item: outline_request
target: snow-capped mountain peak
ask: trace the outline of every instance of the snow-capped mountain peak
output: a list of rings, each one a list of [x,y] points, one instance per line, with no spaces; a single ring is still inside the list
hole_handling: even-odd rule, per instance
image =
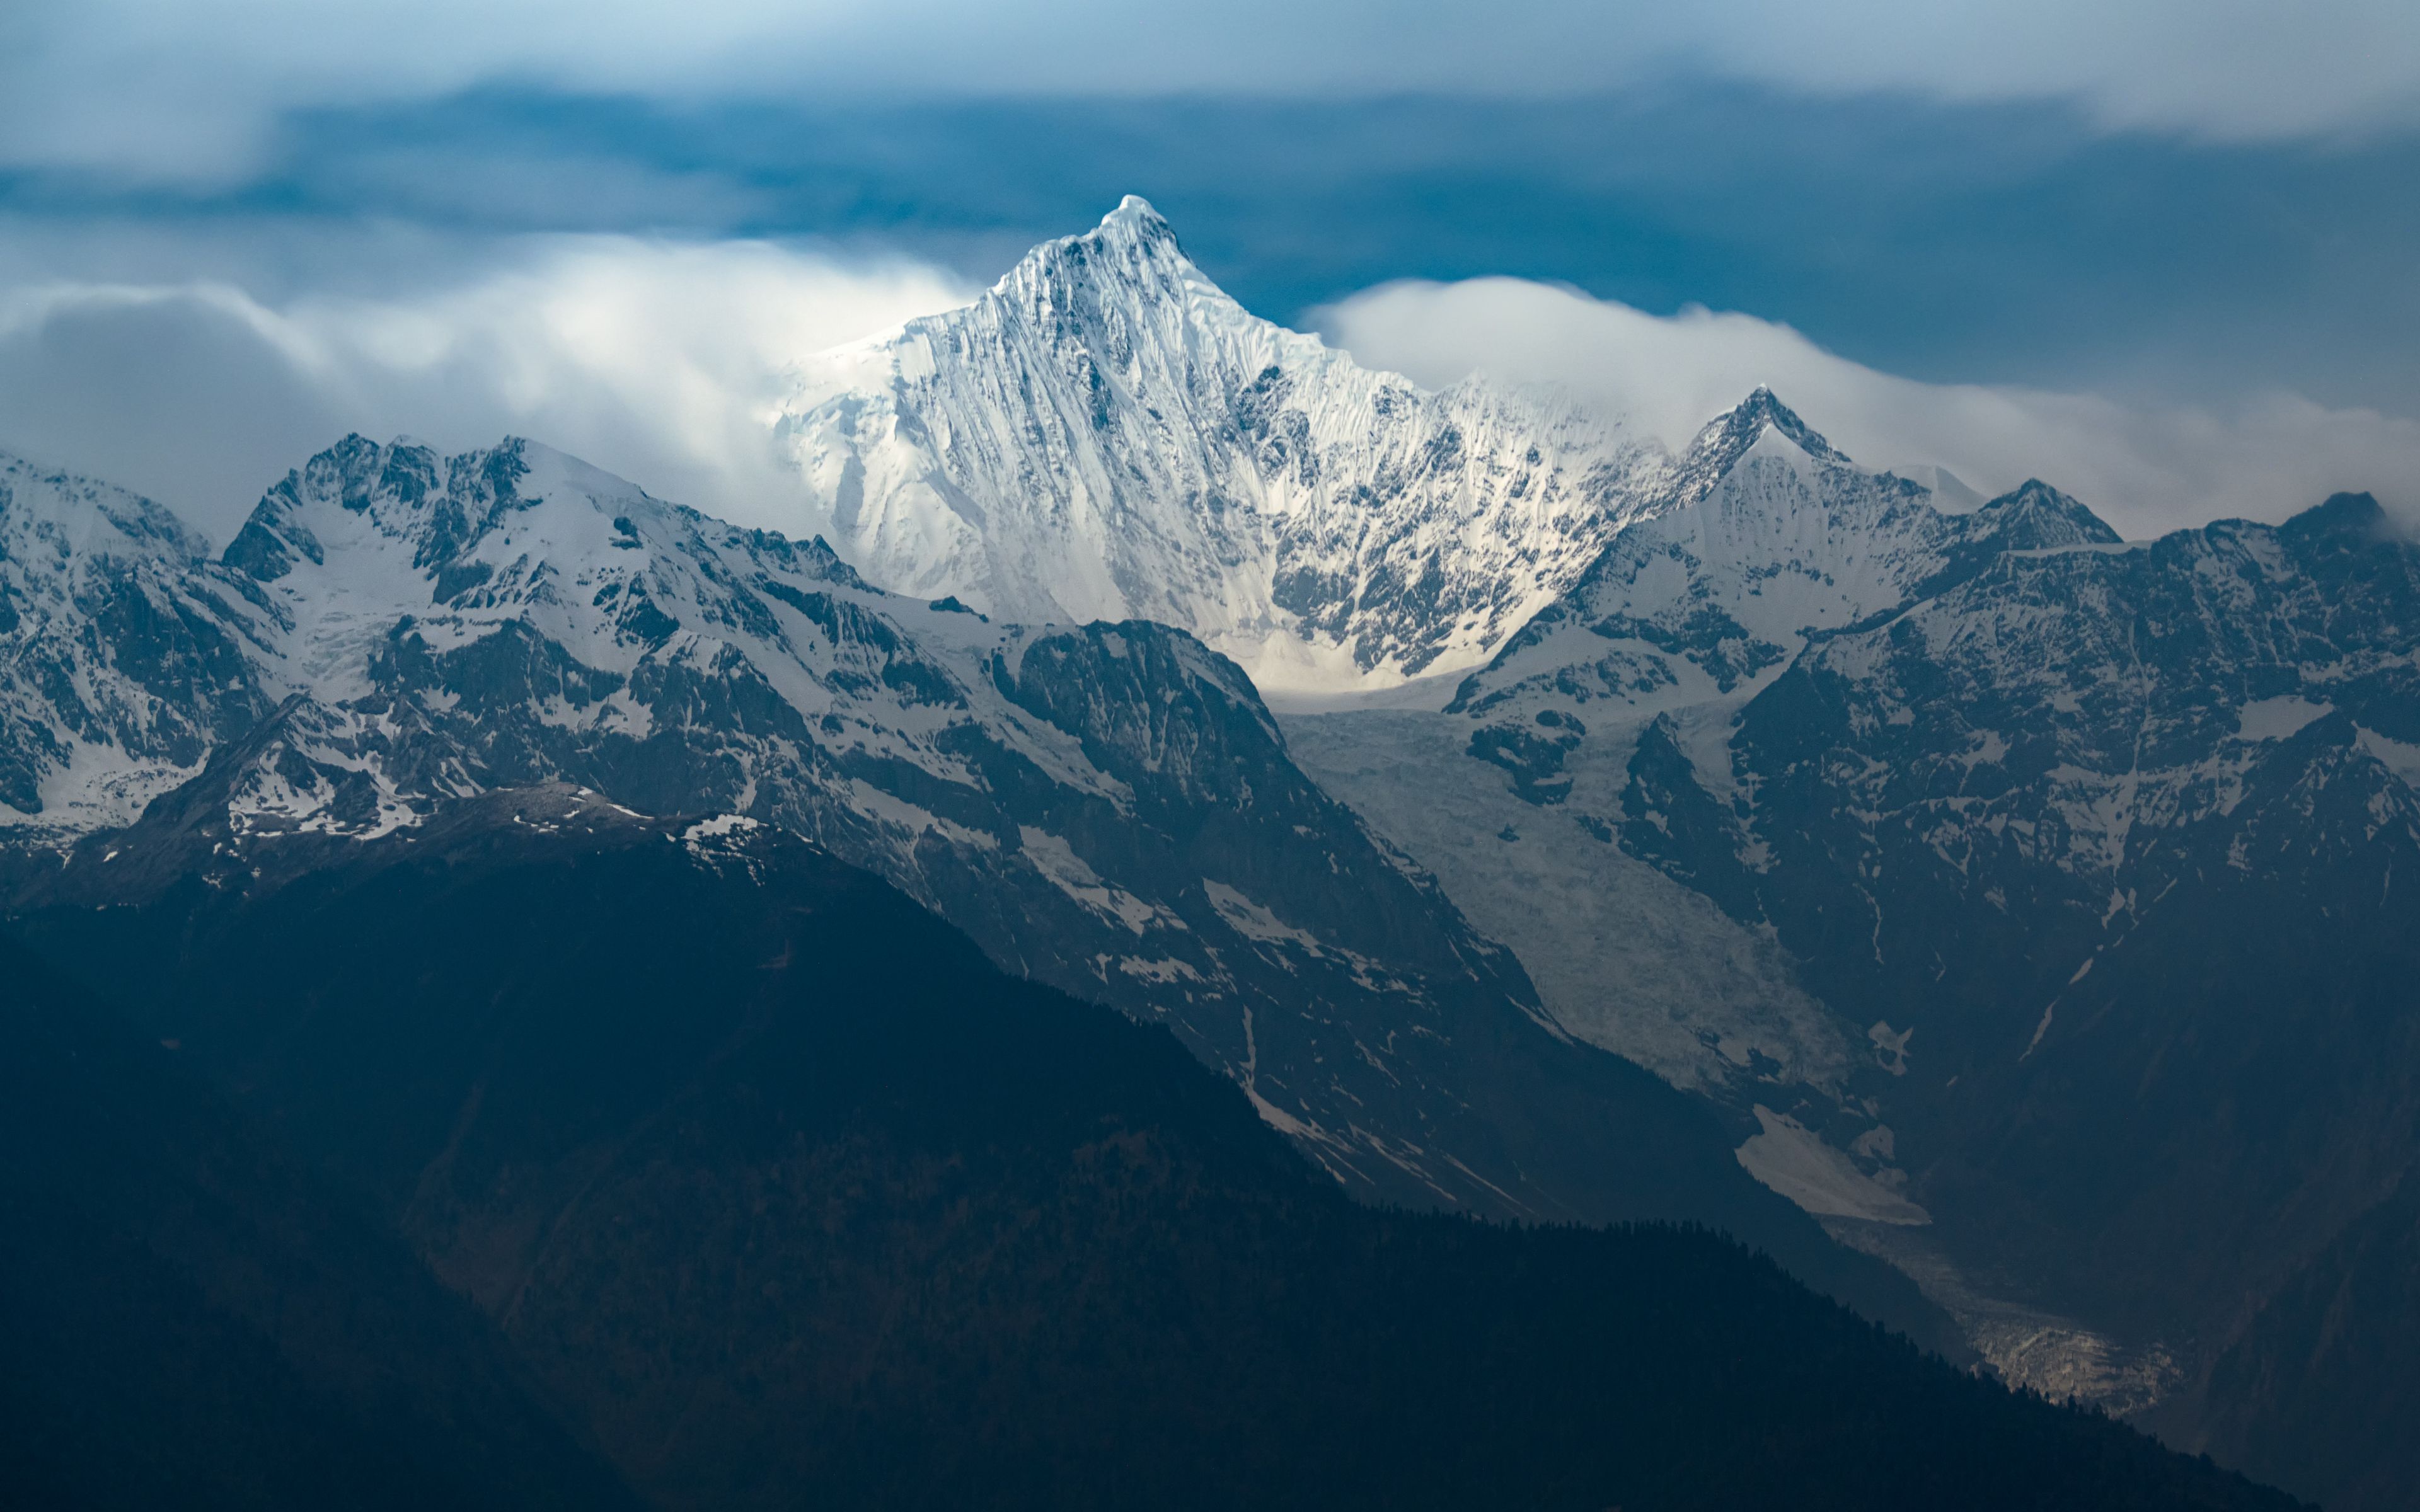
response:
[[[1213,283],[1187,257],[1170,223],[1140,196],[1128,195],[1092,230],[1037,244],[985,297],[1044,330],[1072,322],[1069,328],[1105,341],[1107,368],[1140,378],[1130,342],[1141,330],[1118,330],[1121,319],[1138,314],[1138,306],[1165,304],[1184,319],[1233,326],[1254,319]],[[1305,347],[1319,347],[1318,339],[1282,332]]]
[[[564,454],[520,438],[508,438],[492,449],[449,457],[405,437],[382,445],[354,434],[313,458],[268,491],[228,548],[226,560],[266,581],[280,580],[304,563],[324,565],[327,535],[344,538],[375,554],[396,554],[433,582],[449,564],[480,558],[491,538],[521,541],[530,547],[602,545],[602,541],[550,542],[539,526],[596,516],[606,504],[644,507],[654,503],[637,487]],[[581,501],[573,511],[545,508],[553,501]],[[439,594],[449,599],[461,591],[458,583]]]
[[[987,613],[1033,623],[1145,617],[1188,628],[1245,665],[1264,688],[1357,688],[1477,663],[1579,574],[1618,530],[1656,497],[1671,468],[1661,452],[1559,397],[1473,379],[1435,393],[1244,311],[1187,257],[1167,221],[1132,195],[1091,231],[1039,245],[976,303],[808,362],[778,430],[805,484],[805,523],[878,584],[919,596],[953,595]]]
[[[1979,525],[2002,550],[2041,550],[2081,546],[2115,546],[2121,540],[2118,533],[2086,505],[2039,479],[2029,479],[2011,492],[1985,501],[1975,510]]]
[[[191,774],[213,745],[249,727],[268,706],[249,656],[264,636],[265,607],[249,580],[207,560],[208,544],[161,505],[122,489],[0,455],[0,829],[71,832],[130,818],[149,797]]]
[[[273,486],[225,554],[227,564],[257,580],[284,631],[277,642],[282,692],[309,691],[321,700],[358,700],[367,695],[401,636],[441,652],[471,643],[511,623],[524,624],[591,668],[627,678],[644,661],[712,653],[710,626],[733,626],[786,647],[733,583],[773,570],[858,589],[863,584],[821,544],[737,530],[650,496],[628,482],[540,443],[509,437],[495,447],[449,456],[405,440],[382,445],[353,435]]]
[[[12,562],[39,543],[58,557],[92,561],[163,556],[185,560],[208,554],[208,541],[163,507],[146,498],[107,484],[46,469],[27,460],[0,452],[0,548]]]
[[[1358,692],[1481,665],[1587,571],[1628,524],[1703,499],[1760,446],[1780,447],[1814,469],[1854,466],[1771,392],[1761,387],[1675,455],[1568,393],[1471,377],[1435,393],[1249,313],[1189,260],[1167,220],[1130,195],[1091,230],[1038,245],[976,302],[807,362],[777,431],[804,485],[804,522],[876,584],[919,596],[951,595],[992,615],[1033,623],[1147,618],[1187,628],[1242,664],[1265,692]]]
[[[1762,387],[1702,429],[1675,465],[1661,499],[1616,538],[1565,595],[1533,620],[1456,691],[1453,708],[1517,722],[1546,707],[1601,699],[1637,714],[1745,698],[1793,658],[1809,639],[1886,613],[2002,552],[2115,546],[2118,534],[2083,504],[2037,480],[1998,498],[1952,513],[1925,484],[1860,468]]]
[[[1123,196],[1119,205],[1102,219],[1102,226],[1134,230],[1137,234],[1150,236],[1172,235],[1172,229],[1168,222],[1143,196],[1129,193]]]
[[[1760,385],[1732,409],[1708,423],[1693,443],[1692,450],[1704,449],[1735,456],[1768,430],[1782,436],[1812,457],[1846,464],[1850,461],[1782,401],[1770,387]]]
[[[1778,446],[1782,455],[1794,454],[1804,461],[1850,468],[1854,465],[1766,387],[1760,385],[1737,406],[1707,423],[1677,458],[1666,495],[1665,507],[1689,505],[1705,498],[1758,446]]]

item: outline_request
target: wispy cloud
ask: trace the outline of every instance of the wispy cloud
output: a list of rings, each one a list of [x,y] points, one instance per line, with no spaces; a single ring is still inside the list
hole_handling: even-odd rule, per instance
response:
[[[256,232],[221,248],[162,247],[116,232],[47,243],[22,238],[0,262],[0,445],[152,493],[223,540],[268,484],[345,431],[417,435],[444,447],[469,447],[518,431],[581,455],[662,495],[749,524],[791,527],[796,486],[771,448],[768,424],[800,358],[974,297],[974,283],[923,260],[767,242],[562,234],[451,241],[405,228],[365,228],[265,255]],[[1665,317],[1540,282],[1499,278],[1380,285],[1320,312],[1319,328],[1362,360],[1438,387],[1473,371],[1570,387],[1673,446],[1759,383],[1769,383],[1854,457],[1874,467],[1944,466],[1988,493],[2038,474],[2078,495],[2133,535],[2232,514],[2276,519],[2341,488],[2368,488],[2395,505],[2420,505],[2420,423],[2271,391],[2214,404],[2160,403],[2010,386],[1921,382],[1840,358],[1782,323],[1694,308]],[[161,276],[182,258],[207,269],[195,276]]]
[[[1566,385],[1673,446],[1759,384],[1767,384],[1853,457],[1872,468],[1944,467],[1989,495],[2037,475],[2083,499],[2124,532],[2137,536],[2228,516],[2277,520],[2343,488],[2372,491],[2398,509],[2420,508],[2420,423],[2365,409],[2329,409],[2277,391],[2219,408],[2130,403],[2098,395],[2001,386],[1924,383],[1877,371],[1827,352],[1791,328],[1746,316],[1693,309],[1664,317],[1555,286],[1506,278],[1451,284],[1400,283],[1367,291],[1321,313],[1321,329],[1360,359],[1436,387],[1479,370],[1519,381]]]
[[[310,292],[273,301],[229,282],[98,283],[49,276],[0,290],[0,444],[153,494],[222,540],[270,482],[343,432],[411,433],[446,447],[489,443],[508,430],[545,440],[679,501],[752,524],[780,525],[787,496],[766,428],[790,365],[805,355],[971,297],[955,276],[906,259],[852,260],[761,242],[679,243],[605,236],[522,238],[486,250],[473,266],[399,296]]]

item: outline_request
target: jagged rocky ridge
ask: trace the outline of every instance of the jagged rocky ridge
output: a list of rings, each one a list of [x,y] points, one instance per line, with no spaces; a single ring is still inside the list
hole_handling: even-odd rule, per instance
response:
[[[1475,665],[1575,578],[1624,522],[1688,481],[1660,448],[1556,394],[1470,379],[1435,394],[1248,313],[1187,260],[1167,221],[1131,196],[1092,232],[1040,245],[975,304],[808,362],[778,430],[806,486],[806,520],[875,582],[921,596],[953,595],[999,616],[1030,622],[1144,618],[1185,627],[1246,667],[1264,689],[1354,688]]]
[[[1635,526],[1435,714],[1357,714],[1289,720],[1297,759],[1434,871],[1478,924],[1520,953],[1559,1020],[1757,1119],[1740,1158],[1851,1240],[1896,1256],[1956,1310],[1985,1354],[2013,1375],[2144,1412],[2178,1440],[2298,1475],[2297,1486],[2370,1506],[2385,1475],[2313,1453],[2237,1400],[2252,1369],[2233,1347],[2281,1287],[2303,1286],[2256,1334],[2262,1359],[2326,1358],[2325,1342],[2280,1336],[2323,1321],[2305,1295],[2330,1241],[2398,1191],[2419,1151],[2411,877],[2420,859],[2420,552],[2366,496],[2341,496],[2278,527],[2234,521],[2125,544],[2078,503],[2038,483],[1959,514],[1938,510],[1918,485],[1856,469],[1763,395],[1719,425],[1756,433],[1704,499]],[[2316,1371],[2265,1391],[2269,1408],[2309,1425],[2343,1409],[2345,1395]],[[1721,960],[1675,987],[1663,953]],[[2323,1326],[2407,1328],[2408,1313]]]
[[[1521,967],[1295,768],[1247,678],[1183,632],[1143,623],[1032,629],[871,590],[822,545],[725,526],[527,441],[457,456],[349,438],[278,484],[215,563],[161,536],[144,569],[160,597],[194,605],[195,638],[239,657],[222,687],[259,717],[239,736],[231,715],[178,761],[132,756],[30,682],[8,692],[66,755],[41,772],[42,810],[17,814],[19,848],[59,856],[68,883],[104,902],[142,897],[195,873],[237,883],[302,833],[371,838],[410,828],[445,798],[546,780],[581,783],[641,812],[735,816],[797,833],[876,872],[964,929],[1006,967],[1168,1027],[1344,1185],[1366,1196],[1530,1219],[1701,1218],[1751,1237],[1820,1284],[1921,1331],[1929,1315],[1894,1276],[1843,1251],[1735,1169],[1716,1122],[1632,1066],[1567,1037],[1545,1014]],[[136,677],[77,623],[69,594],[45,638],[101,647],[102,672]],[[132,769],[143,781],[80,789],[77,773]],[[69,573],[54,555],[18,565]],[[68,844],[55,814],[88,833]]]

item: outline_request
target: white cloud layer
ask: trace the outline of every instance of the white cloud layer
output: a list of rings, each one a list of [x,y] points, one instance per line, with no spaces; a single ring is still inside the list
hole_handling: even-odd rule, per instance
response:
[[[677,101],[875,93],[1143,95],[1193,91],[1297,94],[1443,92],[1525,96],[1610,88],[1681,70],[1830,93],[1894,91],[1954,100],[2068,98],[2104,122],[2246,138],[2357,130],[2420,119],[2420,8],[2406,0],[1848,0],[1819,6],[1797,0],[1233,0],[1221,6],[1152,7],[1117,0],[19,0],[0,9],[0,162],[88,167],[168,178],[240,175],[264,153],[279,114],[291,108],[418,100],[488,84],[541,85]]]
[[[491,443],[508,431],[543,440],[671,498],[744,523],[780,526],[784,485],[767,429],[788,367],[803,356],[973,297],[955,276],[907,260],[854,261],[758,242],[684,244],[615,237],[545,237],[513,240],[450,283],[391,298],[306,292],[272,304],[231,283],[91,283],[48,276],[0,287],[0,445],[151,494],[223,542],[269,484],[349,429],[384,439],[405,432],[452,449]]]
[[[1500,277],[1452,284],[1400,283],[1367,291],[1320,313],[1319,328],[1359,359],[1435,388],[1480,369],[1516,381],[1566,385],[1674,446],[1762,383],[1856,461],[1880,470],[1942,466],[1988,497],[2037,476],[2080,498],[2130,537],[2230,517],[2277,521],[2340,490],[2369,491],[2406,515],[2420,506],[2420,422],[2367,410],[2325,409],[2288,393],[2254,396],[2227,409],[2131,404],[2093,394],[1920,382],[1875,371],[1825,351],[1788,326],[1693,308],[1668,318],[1557,286]]]
[[[229,263],[210,281],[147,281],[142,252],[82,280],[58,271],[110,243],[59,243],[39,260],[0,263],[0,446],[152,494],[224,542],[268,485],[347,431],[415,435],[451,450],[523,433],[583,456],[660,495],[746,524],[787,527],[797,486],[772,448],[768,423],[800,358],[975,296],[960,277],[907,258],[859,258],[761,242],[689,243],[610,236],[531,237],[447,251],[452,274],[428,270],[431,244],[401,233],[400,244],[356,238],[293,254],[303,266],[271,272]],[[1867,466],[1943,467],[1989,495],[2038,475],[2077,495],[2133,536],[2229,515],[2277,520],[2339,488],[2367,488],[2398,509],[2420,505],[2420,423],[2271,393],[2225,411],[2009,388],[1918,383],[1826,353],[1786,325],[1693,309],[1668,318],[1526,280],[1381,285],[1321,313],[1320,329],[1360,359],[1435,388],[1474,372],[1571,387],[1674,446],[1762,382]],[[376,270],[392,257],[422,265],[411,288],[399,287]]]

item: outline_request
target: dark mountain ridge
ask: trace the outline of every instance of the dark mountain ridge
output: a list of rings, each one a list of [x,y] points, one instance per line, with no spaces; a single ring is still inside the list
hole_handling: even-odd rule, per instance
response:
[[[141,1037],[176,1040],[178,1059],[348,1190],[492,1320],[551,1400],[658,1506],[1346,1506],[2283,1507],[2290,1504],[2110,1424],[1962,1374],[1803,1289],[1763,1259],[1702,1230],[1519,1229],[1355,1205],[1166,1033],[1003,976],[908,897],[773,829],[721,821],[644,819],[575,788],[488,793],[374,841],[299,834],[256,844],[293,854],[257,878],[186,876],[141,905],[24,907],[23,937],[119,994]]]

